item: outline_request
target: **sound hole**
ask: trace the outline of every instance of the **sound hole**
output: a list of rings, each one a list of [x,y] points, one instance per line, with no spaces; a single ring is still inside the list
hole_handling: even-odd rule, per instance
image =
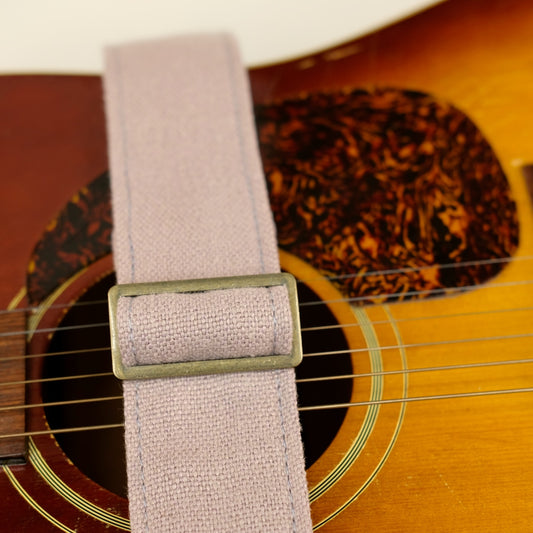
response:
[[[92,376],[43,383],[43,402],[72,402],[89,398],[107,398],[122,395],[121,383],[111,374],[108,327],[103,325],[89,328],[60,330],[52,337],[49,352],[77,352],[64,355],[55,355],[44,360],[43,378],[79,376]],[[126,497],[126,471],[122,428],[56,434],[56,439],[67,456],[89,478],[118,495]],[[85,403],[75,403],[45,408],[47,419],[51,429],[87,427],[123,423],[122,399]],[[340,428],[346,413],[346,409],[309,410],[300,413],[307,467],[311,466],[324,452]],[[107,323],[106,291],[115,283],[112,275],[95,284],[79,302],[103,301],[102,303],[73,307],[64,317],[60,327]],[[298,383],[299,405],[310,406],[348,402],[352,392],[352,380],[339,380]],[[304,357],[304,362],[296,369],[297,379],[352,373],[352,367],[349,355]],[[347,349],[343,331],[339,328],[320,331],[303,332],[304,353]],[[336,324],[335,319],[325,304],[300,308],[302,328]],[[299,283],[299,302],[317,301],[317,297],[310,288]],[[102,351],[88,351],[102,347]]]

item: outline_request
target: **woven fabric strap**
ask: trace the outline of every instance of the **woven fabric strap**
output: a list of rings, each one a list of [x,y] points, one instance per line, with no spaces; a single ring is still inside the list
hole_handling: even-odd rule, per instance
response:
[[[183,37],[111,48],[106,53],[105,85],[114,221],[113,247],[118,284],[270,273],[279,272],[276,237],[258,151],[247,79],[232,38],[223,35]],[[311,526],[293,369],[130,381],[124,383],[128,484],[132,532],[162,532],[311,531]],[[122,298],[117,312],[124,363],[129,366],[214,358],[256,356],[286,353],[292,333],[285,287],[222,290],[194,295],[162,295]]]

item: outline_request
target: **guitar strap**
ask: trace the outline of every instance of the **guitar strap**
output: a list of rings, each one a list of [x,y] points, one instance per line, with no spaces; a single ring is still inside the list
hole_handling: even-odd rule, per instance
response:
[[[105,83],[114,224],[113,247],[118,286],[110,294],[114,368],[124,380],[126,451],[132,532],[312,531],[295,390],[293,363],[298,358],[299,324],[294,307],[293,282],[280,273],[276,239],[257,144],[247,78],[233,40],[225,35],[190,36],[110,48],[106,54]]]

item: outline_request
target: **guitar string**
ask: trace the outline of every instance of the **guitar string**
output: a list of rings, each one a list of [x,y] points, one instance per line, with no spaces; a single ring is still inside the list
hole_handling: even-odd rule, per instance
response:
[[[60,333],[66,331],[72,331],[95,328],[104,327],[109,327],[109,322],[97,322],[99,323],[79,324],[71,326],[62,326],[46,328],[30,329],[6,332],[0,333],[0,337],[7,337],[38,334],[47,333]]]
[[[476,316],[516,312],[524,312],[533,311],[533,307],[518,307],[516,308],[507,308],[493,309],[471,312],[456,313],[440,315],[429,315],[401,318],[397,318],[395,322],[410,322],[428,320],[440,320],[459,317]],[[10,332],[5,336],[16,336],[40,333],[60,333],[66,331],[74,331],[80,329],[84,329],[102,327],[109,327],[109,322],[102,322],[98,323],[70,326],[61,326],[53,328],[44,328],[14,332]],[[359,323],[350,323],[344,324],[339,323],[320,326],[314,326],[302,327],[300,331],[303,333],[307,332],[360,327]],[[44,357],[52,355],[61,355],[78,352],[81,350],[75,350],[71,352],[68,351],[53,353],[29,354],[21,356],[11,356],[7,355],[1,360],[36,357]],[[370,325],[379,325],[388,324],[389,320],[375,320],[367,322]]]
[[[528,358],[526,359],[517,359],[501,361],[492,361],[476,363],[468,363],[430,367],[413,368],[353,374],[348,374],[324,376],[309,378],[298,378],[295,380],[297,384],[302,383],[327,382],[340,380],[379,377],[387,376],[416,374],[430,372],[434,372],[505,366],[512,366],[533,363],[533,359]],[[86,398],[74,400],[69,400],[45,402],[30,404],[0,406],[0,412],[8,411],[33,409],[42,407],[63,406],[69,406],[94,402],[107,401],[113,401],[122,399],[122,395],[118,396]],[[110,372],[93,375],[89,375],[73,376],[82,378],[91,377],[106,377],[114,375]],[[61,378],[53,378],[46,381],[53,381],[73,379],[73,377],[65,377]]]
[[[108,347],[103,347],[82,349],[68,350],[52,352],[33,354],[28,354],[15,356],[11,355],[5,357],[0,355],[0,362],[26,360],[40,358],[45,358],[57,356],[72,355],[82,355],[89,354],[97,352],[109,351],[111,347],[107,346]]]
[[[352,297],[299,303],[300,307],[307,307],[333,304],[336,303],[351,303],[375,301],[383,301],[397,297],[399,301],[406,302],[411,300],[404,297],[421,296],[427,296],[448,295],[470,291],[485,291],[491,289],[509,288],[533,284],[533,279],[529,280],[517,280],[509,282],[492,283],[489,285],[468,285],[460,287],[447,287],[435,289],[408,291],[404,291],[395,293],[376,295],[371,294],[363,296]]]
[[[348,402],[333,404],[297,407],[300,412],[343,408],[364,407],[375,405],[381,405],[407,403],[436,400],[453,399],[476,397],[485,397],[508,394],[533,393],[533,387],[526,387],[520,388],[484,391],[478,391],[459,393],[438,394],[427,396],[423,396],[362,401],[356,402]],[[60,434],[96,430],[121,428],[125,427],[123,423],[116,423],[114,424],[107,424],[54,429],[23,432],[0,435],[0,439],[35,436],[40,435]]]
[[[392,350],[397,349],[433,347],[480,342],[509,341],[507,340],[529,338],[533,337],[533,333],[525,333],[521,334],[495,336],[475,337],[460,339],[452,339],[419,343],[388,345],[379,348],[383,350]],[[69,351],[55,352],[44,354],[32,354],[20,356],[14,356],[2,358],[3,361],[64,355],[74,355],[87,354],[109,350],[109,347],[98,347],[100,348],[73,350]],[[36,380],[24,380],[0,382],[0,386],[16,385],[43,382],[56,380],[75,379],[94,377],[100,377],[112,374],[110,373],[105,373],[101,374],[86,374],[79,376],[73,376],[58,378],[52,378]],[[305,353],[303,357],[312,357],[342,355],[361,353],[367,352],[369,348],[356,348],[348,349]],[[386,321],[379,321],[379,323],[389,323]],[[352,327],[358,327],[358,324],[353,324]],[[456,316],[462,316],[461,312]]]
[[[405,267],[386,269],[356,273],[344,274],[325,277],[329,281],[335,281],[349,279],[369,277],[369,276],[399,274],[407,273],[420,272],[427,270],[432,270],[436,268],[443,270],[453,268],[465,268],[475,266],[487,266],[512,262],[517,261],[529,261],[533,260],[533,256],[529,255],[518,256],[495,258],[490,259],[465,261],[454,263],[430,264],[424,265],[417,267]],[[303,282],[318,281],[325,279],[321,276],[316,276],[318,277],[302,279]]]
[[[475,337],[460,339],[452,339],[441,341],[432,341],[420,343],[412,343],[380,346],[380,350],[384,351],[405,349],[432,348],[443,346],[447,346],[472,343],[493,342],[533,338],[533,333],[523,333],[519,334],[495,336]],[[0,381],[0,387],[46,383],[56,381],[65,381],[72,380],[113,376],[113,372],[102,372],[104,373],[81,374],[77,375],[30,379],[6,381]],[[340,355],[353,355],[365,353],[369,351],[368,347],[317,352],[308,352],[303,354],[303,358],[318,357],[330,357]],[[484,365],[491,366],[494,362],[484,362],[480,366]],[[107,350],[110,348],[98,348],[93,351],[102,351]],[[504,360],[495,362],[495,364],[507,364]],[[440,368],[444,370],[448,367],[431,367],[436,369]],[[524,362],[528,360],[521,359],[520,362]],[[83,353],[83,351],[76,351],[76,353]]]
[[[418,369],[412,369],[397,371],[387,371],[386,374],[395,373],[428,372],[430,371],[445,370],[464,368],[471,368],[477,366],[493,366],[501,364],[522,364],[532,362],[529,358],[520,360],[461,365],[455,365],[447,367],[430,367]],[[320,381],[324,381],[336,379],[352,379],[358,377],[371,377],[373,373],[358,375],[328,376],[317,378],[309,378],[299,382]],[[388,403],[402,401],[416,401],[427,399],[458,397],[455,393],[454,395],[443,395],[427,397],[401,399],[397,400],[384,400],[378,402],[380,403]],[[324,409],[357,405],[370,405],[370,402],[360,402],[356,404],[351,403],[309,407],[303,407],[301,410]],[[463,397],[466,395],[502,394],[508,392],[518,392],[529,391],[529,389],[523,389],[517,390],[512,389],[505,391],[494,391],[487,393],[461,393],[459,397]],[[335,325],[319,326],[308,328],[302,330],[315,331],[322,329],[341,328],[355,326],[359,324],[346,325],[336,324]],[[496,312],[525,311],[531,310],[531,308],[520,308],[514,309],[491,310],[466,314],[473,315]],[[45,331],[54,331],[58,329],[76,329],[86,327],[99,327],[107,325],[107,323],[100,323],[95,325],[89,325],[73,326],[61,328],[49,328]],[[49,378],[50,381],[62,379],[79,379],[87,377],[91,377],[107,375],[112,375],[112,373],[97,374],[59,378]],[[56,307],[70,307],[80,305],[94,305],[94,303],[105,303],[105,300],[97,302],[78,302],[74,304],[60,305]],[[368,351],[362,348],[361,350],[317,353],[309,354],[306,356],[327,355],[334,353],[352,353],[355,351]],[[388,271],[388,273],[412,271],[427,268],[434,268],[434,265],[417,269],[412,268],[406,269],[399,269],[395,271]],[[78,350],[72,351],[69,353],[78,353],[105,350],[108,348],[97,348],[92,350]],[[463,292],[471,288],[479,289],[484,287],[475,286],[469,287],[451,288]],[[419,294],[430,294],[436,292],[434,291],[413,291],[408,295]],[[76,403],[86,403],[92,401],[102,401],[106,399],[89,399],[85,400],[76,401]],[[521,281],[508,284],[499,284],[499,286],[507,286],[528,283]],[[417,317],[405,319],[408,320],[423,320],[432,317]],[[349,277],[362,277],[366,275],[376,274],[380,272],[355,275]],[[405,345],[405,347],[422,346],[425,344],[420,343],[415,345]],[[73,431],[92,428],[79,428],[72,430],[67,429],[63,431]],[[358,301],[351,298],[335,301]],[[501,260],[494,260],[491,262],[504,262],[509,260],[503,259]],[[489,340],[495,340],[493,339],[473,339],[470,341]],[[21,357],[38,357],[39,355],[29,354],[31,355]],[[504,336],[496,338],[500,340],[507,338],[510,336]],[[441,343],[424,343],[427,345],[435,345]],[[333,303],[333,301],[326,302],[316,302],[316,304],[323,303]],[[387,321],[377,321],[374,323],[387,323]],[[108,426],[94,426],[94,428],[103,428]],[[448,289],[443,289],[438,292],[444,291],[453,292]],[[31,382],[41,382],[46,380],[34,380]],[[348,276],[338,276],[337,279],[345,278]],[[465,313],[459,313],[454,316],[466,315]],[[381,347],[384,349],[391,349],[395,347]],[[451,342],[465,342],[465,340],[459,340]],[[449,267],[457,266],[457,264],[451,264]],[[529,335],[521,335],[517,337],[531,336]],[[407,293],[401,293],[398,295],[404,295]],[[368,298],[362,297],[362,299],[368,300]],[[315,304],[315,302],[309,302],[309,304]],[[396,296],[394,294],[386,296]],[[120,399],[119,396],[114,399]],[[5,435],[0,438],[6,438]],[[484,264],[488,264],[485,260]],[[19,334],[28,332],[20,332]]]
[[[384,275],[418,272],[435,269],[465,268],[475,266],[486,266],[505,263],[523,261],[533,261],[533,256],[529,255],[518,256],[480,260],[465,261],[461,262],[424,265],[417,267],[404,267],[398,268],[377,270],[347,274],[329,276],[329,275],[298,279],[296,283],[307,283],[315,281],[334,281]],[[48,307],[50,309],[58,309],[101,304],[107,304],[107,300],[96,300],[85,302],[75,302],[60,304],[53,304]],[[5,314],[9,314],[39,312],[42,308],[38,305],[12,309],[0,309],[0,315]]]
[[[0,382],[0,387],[9,386],[23,385],[40,384],[52,382],[65,381],[72,381],[80,379],[84,379],[105,377],[109,377],[115,375],[110,371],[108,372],[95,373],[85,374],[81,374],[65,376],[60,376],[45,378],[26,379],[22,380],[16,380],[5,382]]]
[[[472,285],[461,287],[455,287],[403,292],[392,293],[384,295],[372,295],[325,300],[321,300],[314,302],[299,302],[299,308],[315,306],[344,303],[352,303],[365,302],[372,300],[395,298],[402,298],[406,296],[421,296],[448,295],[456,293],[461,293],[474,290],[479,291],[485,291],[495,289],[520,287],[521,286],[533,284],[533,280],[519,280],[508,282],[493,283],[485,286]],[[109,322],[99,322],[99,323],[75,325],[73,326],[62,326],[47,328],[30,329],[4,332],[0,333],[0,338],[13,336],[28,335],[38,333],[55,333],[58,331],[62,331],[109,326]],[[108,302],[100,301],[103,304]]]
[[[507,394],[526,393],[533,393],[533,387],[525,387],[519,388],[497,390],[485,391],[478,391],[459,393],[435,394],[436,395],[401,398],[362,401],[358,402],[349,402],[334,404],[313,406],[299,407],[299,411],[309,411],[366,406],[416,402],[423,401],[476,397],[483,397]]]
[[[533,333],[524,333],[520,334],[516,334],[496,336],[476,337],[461,339],[451,339],[440,341],[432,341],[420,343],[412,343],[380,346],[379,349],[384,351],[393,350],[434,347],[472,343],[484,342],[505,341],[517,339],[529,338],[533,337]],[[305,357],[313,357],[365,353],[369,351],[368,347],[364,348],[358,348],[316,352],[309,352],[302,355]]]
[[[100,300],[95,300],[83,302],[78,301],[74,302],[60,303],[48,305],[46,309],[56,309],[75,308],[79,307],[96,305],[107,304],[108,301],[104,299]],[[37,305],[33,306],[19,307],[12,309],[0,309],[0,315],[4,315],[26,313],[37,313],[42,310],[42,305]]]
[[[395,344],[380,346],[380,350],[385,351],[405,349],[410,349],[446,346],[473,343],[505,341],[532,338],[533,333],[520,333],[514,334],[478,337],[473,337],[416,343]],[[26,380],[0,381],[0,387],[25,384],[38,383],[43,383],[49,381],[54,381],[95,377],[100,377],[113,374],[111,372],[105,373],[86,374],[75,376]],[[304,358],[356,354],[369,352],[369,347],[363,347],[361,348],[356,348],[315,352],[307,352],[303,354]],[[55,355],[72,354],[70,353],[79,354],[84,353],[84,350],[74,350],[71,352],[55,352]],[[90,353],[109,350],[109,347],[91,349]],[[19,359],[24,359],[28,356],[20,356]]]
[[[399,323],[420,321],[427,320],[441,320],[453,318],[482,316],[486,315],[507,313],[516,312],[528,312],[533,311],[533,307],[518,307],[514,308],[509,308],[489,309],[478,311],[455,313],[440,315],[429,315],[399,318],[395,318],[395,322]],[[324,326],[312,326],[301,328],[301,332],[321,331],[325,330],[340,329],[356,327],[360,327],[360,323],[353,323],[345,324],[337,323]],[[370,321],[367,324],[372,326],[389,324],[390,320],[376,320]]]
[[[401,345],[384,346],[380,349],[387,350],[406,348],[416,348],[428,346],[434,346],[472,342],[476,342],[500,340],[505,340],[529,337],[533,336],[532,334],[521,334],[517,335],[509,335],[493,337],[487,337],[460,339]],[[108,347],[101,347],[92,349],[67,351],[44,354],[32,354],[20,356],[14,356],[2,358],[6,361],[11,360],[33,358],[44,356],[90,353],[108,350]],[[362,352],[367,352],[366,347],[361,349],[343,350],[324,352],[315,352],[304,354],[305,357],[318,356],[326,356]],[[353,324],[347,325],[335,324],[337,325],[324,326],[324,328],[341,327],[358,327],[360,324]],[[459,313],[455,314],[443,315],[437,318],[447,317],[462,316],[466,314],[475,315],[479,313]],[[29,383],[29,381],[19,381],[15,382],[0,382],[1,386],[25,383]],[[500,309],[498,310],[487,310],[486,313],[515,311],[515,309]],[[416,318],[409,318],[406,320],[424,320],[432,317],[418,317]],[[517,311],[529,310],[531,308],[516,308]],[[376,321],[375,324],[380,324],[388,323],[387,321]],[[322,328],[308,328],[310,331]],[[38,380],[31,380],[32,384],[40,381]],[[92,377],[90,373],[82,377]],[[72,379],[79,379],[79,377],[72,377]]]
[[[443,315],[429,315],[400,318],[395,319],[396,323],[411,322],[429,320],[441,320],[473,316],[495,315],[497,314],[517,312],[528,312],[533,311],[533,307],[518,307],[516,308],[502,308],[468,312],[441,314]],[[36,358],[57,356],[74,355],[110,350],[110,345],[104,347],[70,350],[32,354],[18,355],[10,355],[0,356],[1,362],[32,359]],[[340,329],[359,328],[362,326],[358,323],[353,323],[343,324],[339,323],[322,326],[301,327],[301,333]],[[33,332],[58,332],[65,331],[63,327],[33,330]],[[389,324],[390,320],[374,320],[367,323],[372,326]],[[103,323],[99,323],[98,326],[109,326],[108,322]],[[78,326],[70,326],[69,329],[76,329]]]
[[[4,406],[0,407],[0,412],[23,410],[27,410],[39,408],[66,406],[70,406],[107,401],[116,401],[124,399],[123,398],[122,394],[117,396],[99,397],[89,398],[85,398],[74,400],[53,401],[30,404]]]

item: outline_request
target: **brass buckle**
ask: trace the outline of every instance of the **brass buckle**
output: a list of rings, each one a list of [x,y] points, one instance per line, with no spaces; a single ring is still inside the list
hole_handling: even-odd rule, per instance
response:
[[[116,285],[110,289],[108,294],[113,372],[120,379],[150,379],[213,374],[268,370],[296,367],[302,361],[302,350],[296,281],[292,274],[282,273],[272,274],[176,281]],[[230,289],[279,286],[285,285],[288,291],[292,318],[293,332],[292,350],[290,354],[248,357],[171,363],[148,365],[140,365],[129,367],[123,365],[119,346],[117,318],[117,305],[119,297],[129,297],[167,293],[186,293],[203,292],[224,289]]]

